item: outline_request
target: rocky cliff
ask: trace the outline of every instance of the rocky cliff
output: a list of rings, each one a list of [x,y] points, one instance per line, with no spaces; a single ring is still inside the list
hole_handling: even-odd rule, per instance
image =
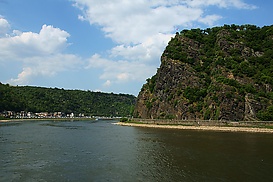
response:
[[[273,96],[272,88],[273,82],[273,26],[267,26],[260,28],[253,25],[244,25],[240,26],[234,25],[226,25],[222,27],[216,27],[204,30],[199,29],[183,30],[171,39],[161,58],[161,64],[156,74],[144,84],[138,96],[134,114],[135,117],[156,119],[156,118],[192,120],[225,120],[229,121],[250,120],[273,120],[273,108],[272,104]]]

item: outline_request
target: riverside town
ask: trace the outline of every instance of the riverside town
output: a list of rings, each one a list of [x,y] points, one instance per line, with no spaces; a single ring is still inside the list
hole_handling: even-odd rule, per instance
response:
[[[0,116],[7,118],[9,118],[14,119],[14,118],[18,119],[35,118],[69,118],[82,117],[91,118],[89,115],[88,117],[81,113],[77,115],[76,115],[73,113],[54,112],[42,112],[36,113],[23,111],[19,112],[9,111],[2,111],[4,112],[0,113]],[[95,118],[94,115],[93,117]]]

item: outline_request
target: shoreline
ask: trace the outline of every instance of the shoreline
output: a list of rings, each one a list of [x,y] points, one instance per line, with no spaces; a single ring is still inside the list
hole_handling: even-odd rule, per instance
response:
[[[254,127],[234,126],[191,126],[181,125],[161,124],[149,124],[143,123],[123,122],[115,122],[117,123],[112,123],[120,126],[139,127],[153,128],[170,129],[188,130],[205,131],[210,131],[229,132],[240,132],[259,133],[273,133],[273,129],[265,128]],[[53,120],[57,121],[68,120],[84,120],[87,118],[80,118],[82,119],[76,118],[39,118],[38,121],[43,121],[47,120],[48,121]],[[0,120],[0,123],[15,122],[32,121],[36,119],[11,119],[9,120]]]
[[[74,121],[94,120],[93,118],[23,118],[21,119],[4,119],[0,120],[0,123],[15,122],[33,121],[65,121],[69,120]]]
[[[229,126],[231,127],[221,126],[194,126],[176,125],[168,125],[150,124],[143,124],[123,122],[117,122],[119,123],[114,123],[121,126],[138,127],[155,128],[172,129],[189,130],[206,131],[210,131],[229,132],[240,132],[259,133],[273,133],[273,129],[263,128],[245,127],[235,127]]]

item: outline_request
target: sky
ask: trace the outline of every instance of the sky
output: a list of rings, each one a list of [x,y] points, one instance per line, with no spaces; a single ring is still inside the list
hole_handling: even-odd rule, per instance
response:
[[[133,0],[17,0],[0,0],[0,83],[23,86],[27,85],[43,87],[88,90],[99,92],[132,94],[137,96],[142,86],[146,80],[155,74],[160,65],[160,58],[166,46],[175,33],[185,29],[199,28],[203,29],[226,24],[252,24],[260,27],[273,24],[272,14],[273,8],[273,0],[267,0],[260,1],[254,0]]]

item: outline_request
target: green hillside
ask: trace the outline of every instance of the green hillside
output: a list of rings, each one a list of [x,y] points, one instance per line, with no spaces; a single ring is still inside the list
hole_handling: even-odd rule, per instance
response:
[[[56,88],[49,88],[26,86],[11,86],[3,84],[0,84],[0,111],[13,111],[18,112],[22,111],[31,112],[52,112],[75,113],[76,115],[80,113],[90,116],[127,116],[132,113],[135,102],[135,96],[132,95],[94,92],[78,90],[67,90]]]
[[[182,31],[172,38],[161,57],[161,65],[156,74],[152,78],[148,79],[138,96],[135,112],[135,117],[148,118],[196,119],[215,120],[273,120],[273,94],[272,90],[273,86],[273,26],[266,26],[261,28],[254,25],[224,25],[226,26],[210,28],[203,30],[199,29],[185,30]]]

